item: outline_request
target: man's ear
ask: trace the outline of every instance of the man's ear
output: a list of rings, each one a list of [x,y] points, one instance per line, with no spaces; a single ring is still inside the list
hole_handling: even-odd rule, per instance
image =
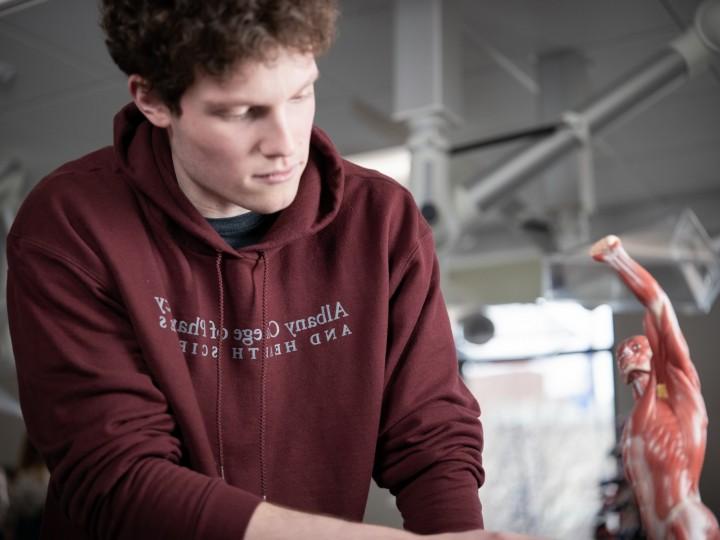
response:
[[[152,91],[147,81],[138,75],[134,74],[128,78],[128,88],[135,104],[151,123],[158,127],[165,128],[170,125],[171,116],[171,112],[167,105]]]

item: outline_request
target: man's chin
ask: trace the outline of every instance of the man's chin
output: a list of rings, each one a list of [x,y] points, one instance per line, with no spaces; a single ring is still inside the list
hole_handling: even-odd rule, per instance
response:
[[[293,193],[293,195],[282,198],[277,198],[272,200],[262,201],[258,201],[254,204],[248,206],[248,209],[255,213],[267,215],[270,214],[274,214],[282,211],[289,207],[295,200],[296,193]]]

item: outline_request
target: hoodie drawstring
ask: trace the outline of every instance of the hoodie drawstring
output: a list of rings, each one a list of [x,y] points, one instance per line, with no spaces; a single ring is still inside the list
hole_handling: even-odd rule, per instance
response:
[[[224,450],[222,414],[222,336],[224,325],[224,287],[222,273],[222,252],[218,251],[216,259],[216,269],[218,284],[219,308],[219,327],[217,339],[218,343],[218,354],[216,368],[216,423],[218,454],[218,459],[219,473],[222,479],[225,480],[224,463]]]
[[[262,500],[267,500],[266,470],[265,452],[266,448],[266,386],[267,334],[266,330],[267,320],[267,285],[268,265],[264,252],[259,252],[263,267],[262,296],[262,326],[263,330],[262,337],[261,378],[260,413],[260,482]],[[224,326],[224,286],[222,270],[222,252],[218,251],[216,258],[216,270],[218,286],[219,308],[218,355],[216,367],[216,423],[219,473],[222,479],[225,480],[224,462],[224,450],[222,412],[222,337]]]
[[[265,459],[266,439],[266,432],[265,428],[266,416],[266,388],[267,332],[267,297],[266,293],[267,289],[267,260],[263,251],[259,252],[263,265],[262,304],[262,348],[261,371],[261,397],[260,402],[261,406],[260,417],[260,481],[261,493],[263,500],[267,500]]]

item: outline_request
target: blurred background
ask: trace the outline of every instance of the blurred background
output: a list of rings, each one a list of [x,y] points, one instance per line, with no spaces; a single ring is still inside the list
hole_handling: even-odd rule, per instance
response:
[[[641,331],[642,311],[611,272],[588,258],[589,245],[606,234],[620,235],[628,251],[658,278],[675,306],[702,383],[710,421],[701,490],[704,504],[720,515],[720,311],[716,299],[720,286],[720,19],[717,1],[679,0],[343,0],[336,44],[320,61],[316,123],[328,133],[344,156],[393,176],[411,190],[435,234],[445,294],[456,335],[461,373],[481,404],[486,436],[486,483],[480,491],[487,527],[568,539],[642,537],[618,460],[616,437],[633,402],[629,391],[617,378],[612,351],[616,342]],[[105,51],[94,0],[0,0],[0,222],[5,234],[24,195],[42,177],[63,162],[110,143],[112,117],[129,99],[125,81]],[[24,512],[33,516],[46,477],[25,442],[4,308],[0,338],[0,463],[7,473],[7,489],[0,475],[0,515],[19,523]],[[365,520],[401,527],[390,494],[373,487]]]

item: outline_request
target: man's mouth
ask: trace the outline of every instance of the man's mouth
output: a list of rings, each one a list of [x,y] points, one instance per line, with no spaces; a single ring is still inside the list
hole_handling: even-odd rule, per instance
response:
[[[293,165],[289,167],[284,169],[278,169],[262,173],[255,174],[254,177],[260,180],[270,183],[281,183],[289,180],[292,176],[296,169],[297,165]]]

